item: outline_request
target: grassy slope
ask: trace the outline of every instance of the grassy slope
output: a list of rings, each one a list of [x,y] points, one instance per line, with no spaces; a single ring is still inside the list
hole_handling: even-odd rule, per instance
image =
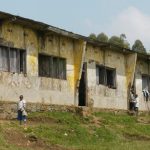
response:
[[[23,127],[18,125],[18,122],[14,121],[2,123],[0,125],[0,149],[5,150],[24,150],[28,148],[21,148],[21,146],[17,146],[14,144],[10,144],[4,135],[6,130],[10,129],[10,132],[14,130],[23,134],[27,136],[32,135],[44,141],[48,145],[59,145],[64,148],[79,150],[99,150],[103,149],[112,150],[135,150],[133,149],[139,150],[143,149],[144,150],[150,150],[150,116],[145,117],[141,116],[137,118],[132,116],[125,115],[115,115],[114,113],[102,112],[96,113],[89,117],[84,118],[74,114],[65,112],[64,113],[60,112],[49,112],[51,113],[45,112],[47,113],[34,113],[30,114],[28,124],[28,129],[24,131]],[[141,124],[137,120],[137,119],[143,120]]]

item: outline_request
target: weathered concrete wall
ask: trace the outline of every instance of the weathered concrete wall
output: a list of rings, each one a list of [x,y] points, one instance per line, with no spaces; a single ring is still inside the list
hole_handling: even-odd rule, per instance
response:
[[[79,107],[75,106],[59,105],[51,104],[33,103],[27,103],[27,111],[28,115],[33,112],[46,112],[44,111],[51,112],[68,112],[75,113],[81,116],[87,117],[88,116],[92,114],[90,113],[97,112],[105,112],[103,111],[111,112],[115,114],[124,114],[128,112],[123,110],[117,109],[111,109],[93,108],[91,111],[91,108],[87,107]],[[0,101],[0,119],[16,119],[17,117],[17,103],[12,102],[8,102]]]
[[[127,80],[126,84],[127,82],[127,87],[129,87],[130,88],[133,84],[135,71],[137,59],[137,54],[135,53],[131,53],[133,54],[127,54],[126,57],[126,74]]]
[[[142,74],[150,75],[149,69],[150,71],[150,65],[148,65],[148,61],[140,59],[137,60],[136,71],[136,76],[135,74],[136,81],[135,79],[136,87],[136,93],[138,94],[139,98],[139,110],[150,111],[150,101],[146,102],[144,99],[142,91]]]
[[[74,105],[74,86],[75,88],[74,73],[74,44],[73,40],[65,37],[53,34],[42,34],[42,35],[38,32],[34,30],[20,25],[7,22],[4,22],[1,29],[1,38],[12,47],[26,49],[27,55],[27,75],[20,74],[16,73],[15,74],[8,72],[0,72],[0,100],[7,101],[14,101],[18,100],[18,95],[23,94],[27,102],[38,102],[55,104],[70,105]],[[55,78],[38,77],[38,53],[44,53],[44,54],[56,56],[66,58],[67,64],[66,69],[67,67],[67,80],[53,79]]]
[[[86,60],[88,63],[87,77],[88,79],[88,102],[93,104],[94,107],[105,108],[110,108],[127,109],[127,97],[126,78],[126,68],[125,70],[126,59],[124,55],[124,54],[117,52],[112,51],[108,49],[103,50],[99,48],[88,45],[86,55]],[[107,87],[103,85],[96,85],[96,64],[101,64],[107,66],[107,67],[116,68],[116,77],[117,87],[116,89],[112,89]]]
[[[54,112],[58,111],[61,112],[70,112],[74,113],[78,112],[78,110],[79,108],[74,106],[60,105],[51,104],[35,103],[27,103],[27,107],[26,109],[28,114],[34,112],[45,112],[43,111]],[[16,119],[17,117],[17,103],[11,102],[0,101],[0,119]]]
[[[86,46],[86,42],[82,41],[78,41],[74,42],[74,78],[75,94],[75,105],[79,106],[78,105],[79,101],[78,100],[79,85],[81,77],[82,72],[83,64],[85,61],[85,54]]]
[[[131,54],[127,54],[126,57],[126,80],[127,78],[126,82],[127,94],[127,102],[128,108],[129,110],[130,98],[130,90],[134,83],[133,84],[134,80],[135,73],[137,58],[137,53],[133,53]]]
[[[73,105],[78,105],[78,89],[83,63],[87,61],[87,75],[88,97],[87,106],[91,106],[95,107],[113,109],[128,109],[128,89],[129,85],[133,82],[134,71],[136,65],[136,90],[139,95],[140,99],[140,110],[146,110],[150,105],[143,100],[142,89],[142,85],[141,74],[149,74],[148,70],[148,66],[145,62],[141,60],[136,63],[136,54],[126,55],[124,53],[118,52],[110,49],[102,49],[98,47],[88,44],[84,41],[76,40],[52,33],[48,33],[34,30],[11,22],[4,22],[0,27],[0,42],[8,46],[26,50],[26,62],[27,74],[22,74],[6,72],[0,72],[0,101],[17,101],[20,94],[23,94],[27,102],[39,103],[46,104]],[[38,54],[40,53],[65,58],[67,63],[66,69],[67,79],[63,80],[38,76]],[[96,85],[96,64],[101,64],[111,68],[116,68],[116,89],[109,88],[103,85]]]

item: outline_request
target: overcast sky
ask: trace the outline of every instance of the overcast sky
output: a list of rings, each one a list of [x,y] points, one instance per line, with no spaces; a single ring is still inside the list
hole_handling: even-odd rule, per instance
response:
[[[73,32],[87,36],[93,32],[97,34],[101,32],[105,32],[109,37],[113,35],[119,35],[122,33],[126,34],[128,41],[132,44],[136,39],[140,39],[144,44],[148,51],[150,48],[150,0],[0,0],[0,11],[2,11],[10,13],[24,17],[47,23],[51,25],[65,29]]]

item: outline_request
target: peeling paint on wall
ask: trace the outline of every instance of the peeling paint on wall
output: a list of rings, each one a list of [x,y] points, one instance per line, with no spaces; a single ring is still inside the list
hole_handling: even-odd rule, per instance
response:
[[[16,97],[16,93],[23,93],[27,100],[31,102],[40,102],[44,99],[45,103],[49,101],[49,97],[54,97],[50,101],[55,104],[62,104],[74,104],[74,67],[73,44],[73,40],[59,35],[53,34],[49,35],[43,34],[43,40],[41,40],[41,37],[38,32],[30,28],[24,27],[18,24],[13,23],[7,21],[2,24],[1,37],[2,35],[3,40],[11,44],[14,48],[25,49],[27,57],[26,56],[27,65],[26,63],[27,71],[27,75],[25,76],[22,74],[14,74],[7,72],[6,73],[0,72],[0,87],[6,87],[2,89],[8,90],[10,94],[6,95],[2,93],[0,95],[3,99],[12,100],[12,96],[14,95],[14,100]],[[42,77],[38,77],[38,53],[45,53],[46,55],[50,55],[59,57],[66,58],[67,62],[67,80],[63,81],[59,79]],[[12,91],[11,88],[15,88]],[[69,93],[71,95],[68,95],[68,91]],[[27,90],[30,89],[30,92]]]
[[[115,52],[109,49],[102,50],[102,49],[94,47],[95,48],[95,52],[93,54],[93,47],[90,45],[88,45],[86,53],[86,60],[88,63],[88,68],[87,72],[88,78],[88,104],[92,100],[94,104],[93,105],[94,107],[107,108],[112,108],[127,109],[127,96],[125,68],[125,58],[124,54],[117,52]],[[96,64],[100,65],[104,65],[111,68],[116,68],[116,73],[117,87],[116,89],[112,89],[104,85],[99,84],[98,86],[96,83]]]
[[[102,48],[99,46],[95,46],[80,39],[74,39],[64,36],[50,32],[40,31],[35,30],[28,27],[20,25],[14,22],[4,21],[0,27],[0,43],[6,46],[26,50],[26,60],[27,74],[22,74],[6,72],[0,72],[0,100],[9,101],[14,101],[18,100],[18,95],[23,94],[28,102],[34,102],[49,103],[56,104],[77,105],[78,98],[77,96],[78,92],[78,88],[81,76],[82,68],[84,62],[88,63],[87,64],[87,77],[88,105],[92,107],[108,108],[112,108],[127,109],[128,93],[127,93],[129,85],[133,83],[134,74],[136,71],[136,88],[140,98],[142,99],[142,93],[141,95],[142,83],[141,74],[144,73],[149,74],[149,69],[147,64],[142,60],[139,61],[136,53],[129,54],[125,54],[122,52],[115,51],[110,48]],[[45,54],[45,55],[61,57],[66,59],[66,74],[67,80],[62,80],[54,78],[40,77],[38,75],[38,57],[39,53]],[[108,67],[116,69],[116,89],[110,88],[104,85],[96,85],[96,64],[100,65],[104,65]],[[140,110],[147,110],[145,102],[141,99],[141,103]]]

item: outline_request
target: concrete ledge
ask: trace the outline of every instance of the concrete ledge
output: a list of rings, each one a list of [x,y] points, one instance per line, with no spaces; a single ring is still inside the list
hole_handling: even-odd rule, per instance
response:
[[[30,113],[34,112],[51,111],[49,112],[58,111],[67,112],[71,112],[75,113],[77,108],[78,107],[73,106],[61,105],[48,104],[38,103],[27,103],[27,112]],[[17,102],[4,102],[0,101],[0,119],[13,119],[17,118]]]
[[[46,111],[53,112],[59,111],[64,112],[69,112],[76,113],[82,116],[86,116],[90,115],[95,112],[111,112],[115,114],[129,114],[129,111],[127,110],[116,109],[98,108],[84,107],[80,107],[72,105],[71,106],[65,105],[46,104],[41,103],[27,103],[27,111],[28,113],[37,112],[42,112]],[[6,102],[0,101],[0,119],[13,119],[17,118],[17,102]],[[148,114],[149,112],[144,111],[140,111],[139,114]]]

